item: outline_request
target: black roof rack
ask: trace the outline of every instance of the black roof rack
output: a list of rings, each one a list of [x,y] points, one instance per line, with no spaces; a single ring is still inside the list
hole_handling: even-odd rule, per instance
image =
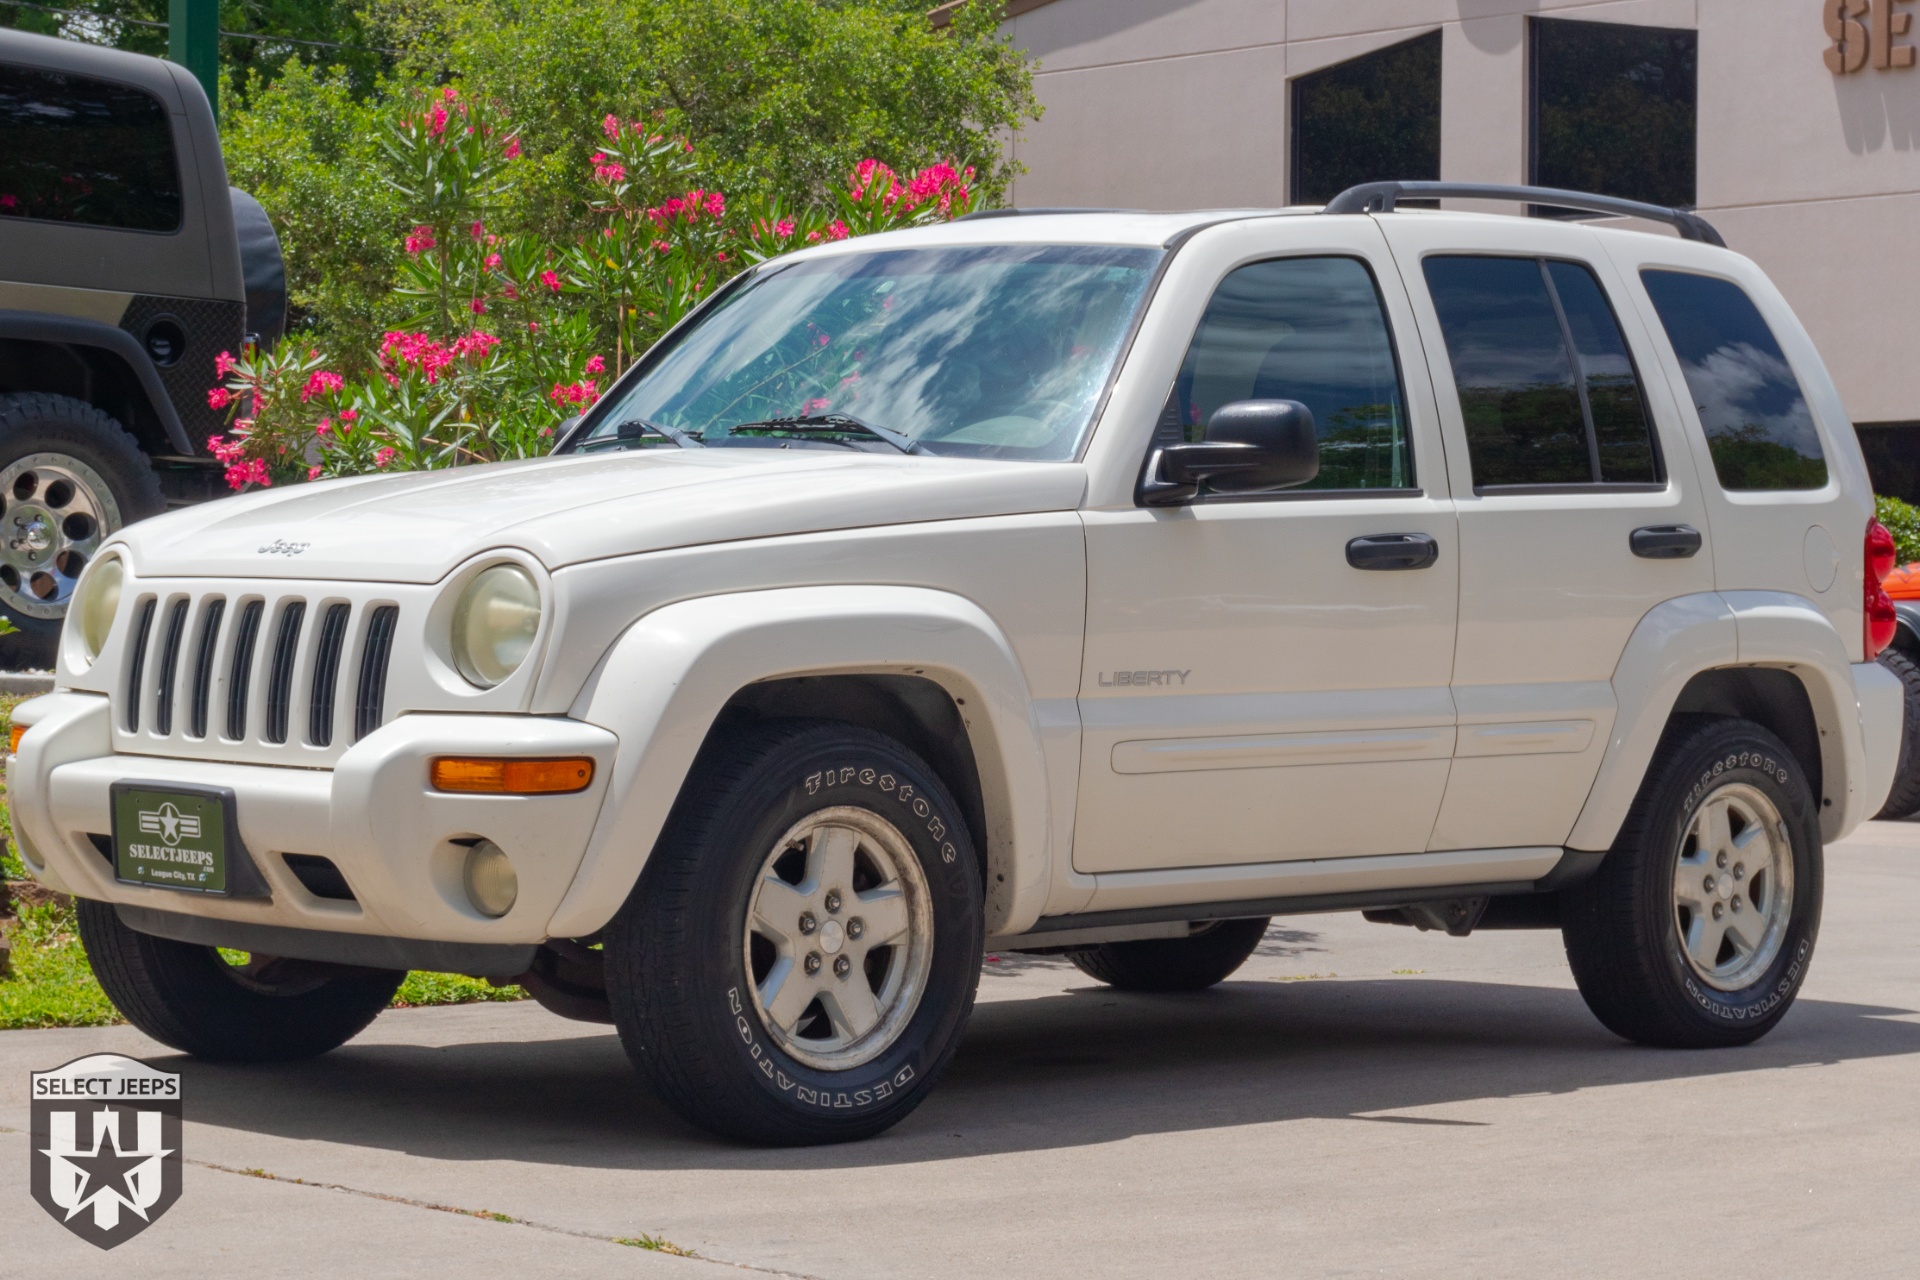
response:
[[[1323,213],[1346,214],[1393,211],[1400,198],[1445,198],[1506,200],[1657,221],[1674,226],[1681,237],[1725,248],[1725,241],[1710,223],[1690,211],[1653,204],[1569,190],[1529,186],[1429,181],[1391,181],[1362,184],[1346,189],[1326,204]]]

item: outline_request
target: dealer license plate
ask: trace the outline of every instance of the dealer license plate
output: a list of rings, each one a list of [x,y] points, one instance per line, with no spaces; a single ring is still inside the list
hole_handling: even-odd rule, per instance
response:
[[[123,882],[216,894],[228,893],[226,833],[230,828],[226,799],[218,795],[117,785],[112,792],[113,845],[117,878]]]

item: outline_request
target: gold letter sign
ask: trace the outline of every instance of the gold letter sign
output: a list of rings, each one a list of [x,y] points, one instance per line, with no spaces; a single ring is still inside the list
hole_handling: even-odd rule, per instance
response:
[[[1825,32],[1833,44],[1824,53],[1825,65],[1836,75],[1853,73],[1869,63],[1876,69],[1910,68],[1916,64],[1916,48],[1910,44],[1896,43],[1895,38],[1908,35],[1912,24],[1912,14],[1894,11],[1896,6],[1906,4],[1913,0],[1822,0]]]

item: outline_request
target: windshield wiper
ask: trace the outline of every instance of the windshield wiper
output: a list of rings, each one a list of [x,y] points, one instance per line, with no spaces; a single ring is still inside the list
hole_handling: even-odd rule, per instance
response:
[[[919,441],[894,430],[867,422],[853,415],[842,413],[821,413],[772,418],[732,425],[728,430],[729,435],[751,432],[790,432],[797,435],[858,433],[883,442],[906,454],[922,453]]]
[[[705,446],[698,437],[681,429],[641,418],[633,418],[618,423],[612,436],[602,436],[582,442],[579,448],[581,452],[594,451],[616,445],[623,448],[649,434],[662,438],[681,448],[699,448]]]

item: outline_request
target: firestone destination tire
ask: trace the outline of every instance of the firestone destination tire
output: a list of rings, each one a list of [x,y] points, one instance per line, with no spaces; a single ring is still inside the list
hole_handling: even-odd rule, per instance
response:
[[[1615,844],[1592,878],[1565,891],[1562,933],[1578,988],[1601,1023],[1625,1039],[1663,1047],[1704,1048],[1749,1044],[1773,1028],[1789,1009],[1808,971],[1821,913],[1823,862],[1816,801],[1801,765],[1776,736],[1750,721],[1685,717],[1670,727]]]
[[[1203,990],[1224,981],[1249,958],[1267,930],[1269,918],[1216,921],[1185,938],[1156,939],[1111,943],[1069,953],[1069,959],[1086,974],[1119,990],[1142,992],[1189,992]]]
[[[404,972],[356,968],[310,961],[251,956],[246,965],[232,964],[215,948],[141,934],[123,925],[111,904],[81,898],[76,904],[80,932],[92,969],[106,994],[130,1023],[155,1039],[199,1058],[273,1063],[311,1058],[337,1048],[365,1028],[389,1003],[405,976]]]
[[[765,1145],[821,1144],[866,1138],[898,1122],[923,1100],[956,1049],[971,1011],[982,961],[982,874],[958,806],[939,777],[906,747],[877,733],[834,722],[786,720],[746,728],[702,753],[638,885],[606,933],[607,986],[614,1019],[631,1060],[663,1100],[690,1123],[719,1135]]]

